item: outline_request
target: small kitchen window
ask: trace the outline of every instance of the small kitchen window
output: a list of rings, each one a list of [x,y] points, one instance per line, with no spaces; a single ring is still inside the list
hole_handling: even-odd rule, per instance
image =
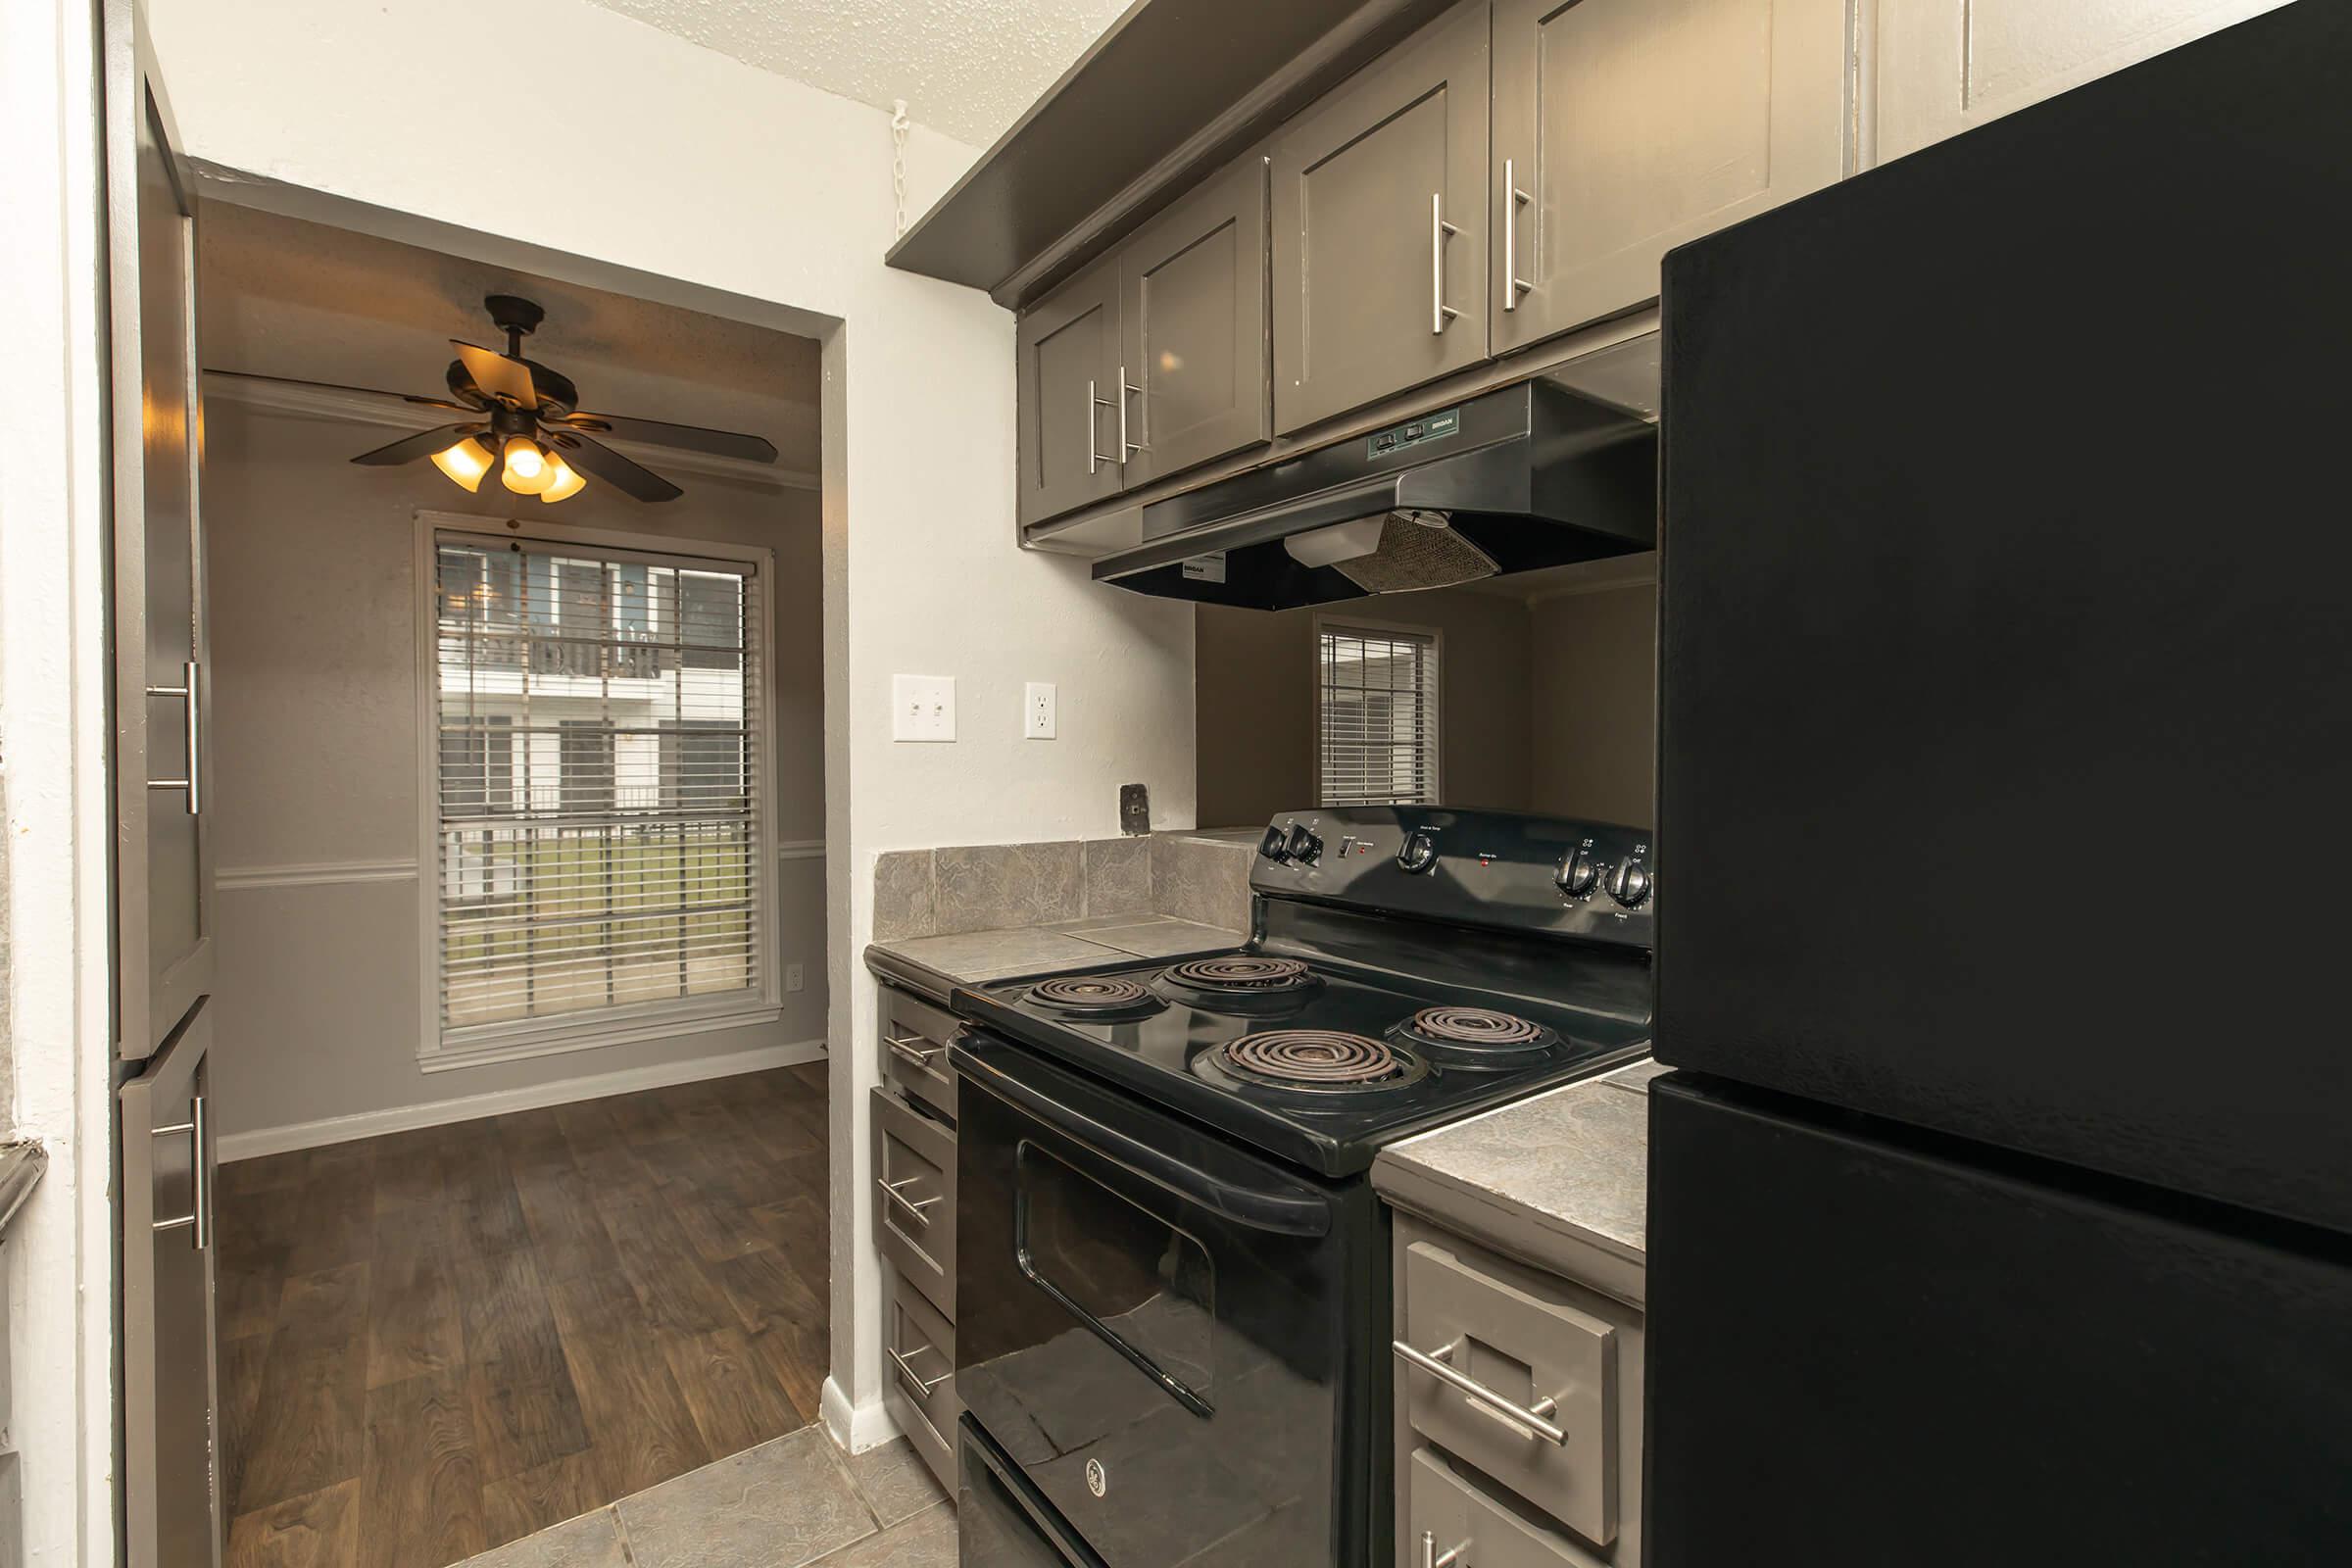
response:
[[[1322,622],[1318,629],[1318,800],[1323,806],[1437,804],[1439,796],[1439,636],[1434,630]]]
[[[763,807],[765,615],[753,562],[443,531],[431,539],[437,589],[426,674],[434,738],[427,822],[438,871],[430,936],[435,979],[426,1063],[570,1049],[774,1013],[765,899],[774,849]]]

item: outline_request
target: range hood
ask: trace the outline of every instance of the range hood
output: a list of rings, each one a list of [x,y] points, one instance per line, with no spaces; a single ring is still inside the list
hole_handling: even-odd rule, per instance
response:
[[[1657,441],[1651,424],[1544,381],[1531,381],[1476,397],[1406,421],[1154,503],[1142,511],[1143,544],[1095,562],[1094,578],[1146,594],[1272,611],[1454,583],[1655,548]]]

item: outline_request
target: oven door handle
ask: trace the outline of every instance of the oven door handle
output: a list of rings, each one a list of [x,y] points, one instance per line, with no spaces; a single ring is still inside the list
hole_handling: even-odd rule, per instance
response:
[[[1087,1149],[1221,1216],[1259,1231],[1313,1238],[1327,1235],[1331,1227],[1330,1203],[1321,1197],[1298,1190],[1280,1192],[1240,1186],[1215,1177],[1049,1097],[961,1048],[954,1049],[951,1057],[966,1079]]]

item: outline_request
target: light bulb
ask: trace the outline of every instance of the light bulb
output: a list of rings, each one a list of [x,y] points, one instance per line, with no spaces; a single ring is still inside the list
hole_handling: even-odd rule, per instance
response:
[[[551,504],[564,500],[584,489],[587,483],[586,479],[567,464],[560,451],[549,453],[550,482],[540,494],[541,502]]]
[[[431,456],[431,461],[444,474],[468,492],[477,491],[491,464],[492,454],[477,438],[469,436]]]
[[[524,436],[514,436],[505,443],[502,481],[507,488],[518,494],[536,495],[545,491],[552,481],[552,473],[545,456],[535,442]]]

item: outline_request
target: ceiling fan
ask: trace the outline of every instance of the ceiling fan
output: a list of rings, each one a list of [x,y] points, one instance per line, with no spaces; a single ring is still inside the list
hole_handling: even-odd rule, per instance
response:
[[[773,463],[779,454],[770,441],[755,435],[581,411],[572,380],[521,355],[521,341],[545,319],[543,308],[529,299],[494,293],[483,301],[493,322],[508,337],[505,353],[452,339],[459,357],[447,367],[446,383],[454,400],[235,372],[211,372],[244,379],[361,393],[456,413],[466,417],[361,454],[350,461],[362,466],[396,466],[428,457],[445,475],[470,493],[495,471],[507,490],[554,504],[581,492],[592,475],[642,503],[669,502],[684,493],[678,486],[593,438],[598,434],[753,462]]]

